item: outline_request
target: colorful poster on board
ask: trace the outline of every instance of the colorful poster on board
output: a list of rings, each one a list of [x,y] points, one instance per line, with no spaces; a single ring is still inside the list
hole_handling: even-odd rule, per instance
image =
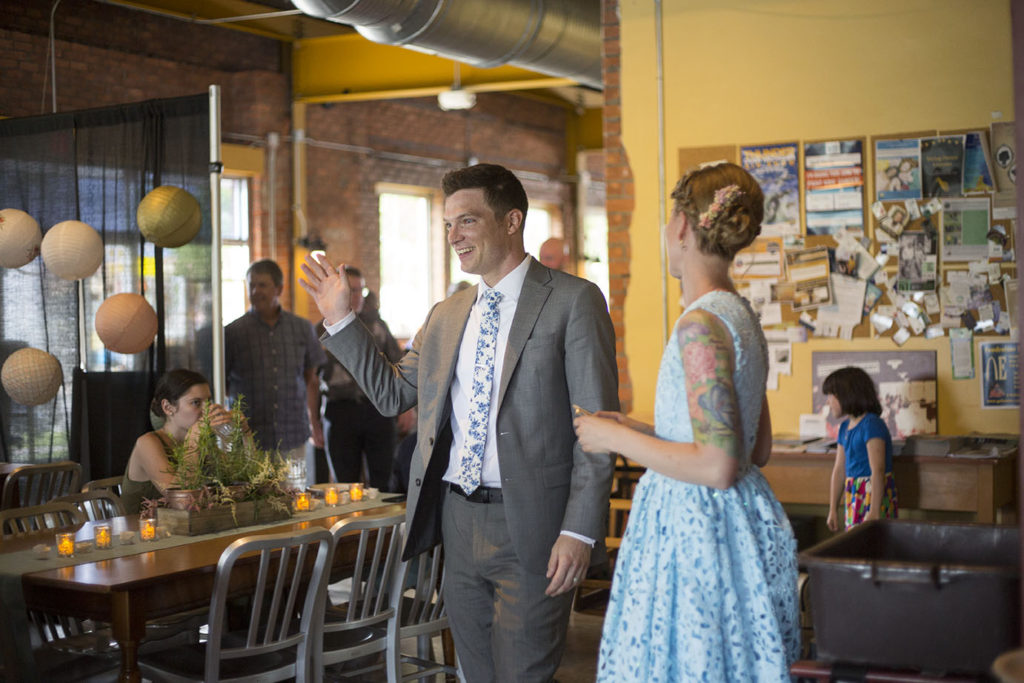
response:
[[[911,138],[907,139],[884,139],[875,141],[875,181],[876,197],[878,201],[890,201],[921,198],[921,170],[920,139]]]
[[[936,197],[960,197],[963,193],[964,135],[954,135],[926,138],[921,140],[922,191],[925,198]]]
[[[992,163],[990,155],[987,134],[983,130],[966,133],[964,147],[963,178],[963,194],[974,194],[991,192],[995,190],[995,185],[992,173]]]
[[[836,234],[848,231],[864,231],[864,214],[863,191],[864,186],[863,163],[863,143],[860,139],[809,143],[805,143],[804,148],[806,225],[808,234]]]
[[[1018,386],[1019,362],[1019,344],[1012,342],[980,342],[982,408],[1020,408],[1020,396]]]
[[[797,154],[799,149],[796,143],[742,147],[740,151],[742,167],[748,171],[761,186],[765,198],[764,215],[761,235],[767,237],[800,234],[799,179]]]
[[[947,262],[969,262],[989,259],[988,235],[990,228],[990,207],[988,198],[945,198],[942,203],[943,208],[941,224],[943,233],[942,244],[942,259]]]

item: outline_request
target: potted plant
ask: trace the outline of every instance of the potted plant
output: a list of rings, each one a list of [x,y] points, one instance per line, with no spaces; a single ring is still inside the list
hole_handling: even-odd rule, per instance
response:
[[[288,467],[277,452],[258,449],[249,431],[239,399],[232,408],[230,422],[215,429],[210,423],[210,408],[205,409],[194,433],[168,456],[171,472],[174,476],[174,485],[165,492],[157,513],[176,531],[185,531],[190,534],[235,527],[249,523],[283,518],[290,515],[290,491],[287,486]]]

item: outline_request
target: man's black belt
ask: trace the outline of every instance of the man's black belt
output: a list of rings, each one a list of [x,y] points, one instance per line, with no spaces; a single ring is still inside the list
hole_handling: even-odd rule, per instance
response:
[[[461,487],[453,483],[449,483],[449,487],[450,491],[464,498],[470,502],[487,504],[492,503],[503,503],[503,498],[502,489],[498,487],[492,487],[480,486],[467,496]]]

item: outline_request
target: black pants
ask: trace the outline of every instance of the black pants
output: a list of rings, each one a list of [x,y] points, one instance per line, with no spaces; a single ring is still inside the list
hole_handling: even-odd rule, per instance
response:
[[[362,463],[365,454],[369,486],[388,491],[396,442],[396,418],[383,417],[368,401],[337,400],[325,402],[323,418],[327,455],[331,460],[339,482],[352,482],[361,481]]]

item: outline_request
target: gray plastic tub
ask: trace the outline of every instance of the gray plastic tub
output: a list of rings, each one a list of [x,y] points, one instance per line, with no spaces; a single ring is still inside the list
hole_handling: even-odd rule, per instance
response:
[[[862,524],[800,554],[800,564],[808,571],[817,659],[826,661],[920,670],[930,672],[987,672],[998,655],[1020,644],[1020,545],[1018,528],[976,524],[945,524],[913,521],[881,520]]]

